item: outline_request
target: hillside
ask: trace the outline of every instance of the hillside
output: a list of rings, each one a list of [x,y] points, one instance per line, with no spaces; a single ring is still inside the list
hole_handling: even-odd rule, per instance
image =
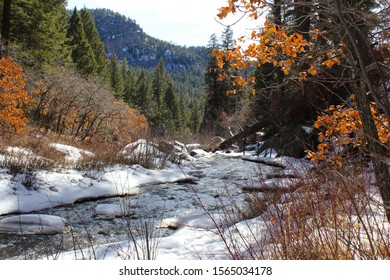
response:
[[[93,9],[91,12],[95,20],[96,27],[105,46],[108,55],[115,53],[119,60],[126,58],[130,66],[137,68],[144,68],[150,70],[157,66],[158,62],[163,58],[167,70],[171,75],[176,84],[177,88],[191,95],[200,95],[203,88],[204,71],[207,64],[208,56],[207,51],[205,47],[188,47],[175,45],[147,35],[139,25],[135,21],[120,14],[107,9]]]

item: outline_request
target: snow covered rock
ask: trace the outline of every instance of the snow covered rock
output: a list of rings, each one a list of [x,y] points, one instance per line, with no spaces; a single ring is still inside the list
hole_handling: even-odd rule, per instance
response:
[[[101,217],[104,218],[111,218],[128,216],[133,214],[128,205],[120,204],[99,204],[95,209],[96,214]]]
[[[120,155],[129,156],[140,156],[150,154],[156,155],[160,155],[162,152],[158,149],[156,145],[144,139],[140,139],[135,142],[130,143],[123,148],[119,153]]]
[[[35,214],[26,214],[24,215],[20,215],[8,217],[0,221],[0,233],[21,234],[50,234],[63,233],[66,229],[66,225],[65,220],[58,216]]]
[[[164,219],[159,227],[165,228],[169,228],[176,229],[180,228],[187,227],[202,229],[214,229],[218,227],[224,227],[229,226],[240,220],[239,216],[232,214],[228,215],[216,214],[193,214],[195,215],[181,216]]]
[[[211,152],[207,152],[202,149],[193,149],[190,153],[191,156],[196,158],[208,156],[212,155],[212,153]]]
[[[65,154],[65,160],[70,163],[76,163],[81,160],[85,157],[94,157],[95,155],[91,152],[67,145],[56,143],[50,143],[49,146]]]

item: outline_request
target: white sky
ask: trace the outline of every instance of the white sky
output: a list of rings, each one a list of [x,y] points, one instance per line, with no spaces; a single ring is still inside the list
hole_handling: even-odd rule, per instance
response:
[[[89,8],[106,8],[119,13],[136,21],[144,31],[150,36],[180,45],[193,46],[205,46],[209,41],[211,34],[215,33],[219,38],[225,27],[215,20],[219,8],[226,5],[227,0],[153,0],[146,1],[131,0],[68,0],[68,9],[72,9],[76,6],[79,10],[84,7]],[[245,31],[248,26],[256,26],[257,24],[252,21],[244,23],[244,22],[234,25],[233,28],[235,37],[244,35]],[[232,18],[223,22],[225,24],[231,24],[237,20]]]

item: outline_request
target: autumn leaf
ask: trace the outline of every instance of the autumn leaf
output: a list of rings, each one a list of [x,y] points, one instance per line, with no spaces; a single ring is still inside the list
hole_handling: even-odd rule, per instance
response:
[[[315,66],[311,65],[309,69],[308,70],[309,73],[313,76],[315,76],[317,73],[318,72]]]
[[[355,148],[364,145],[364,137],[362,129],[362,124],[358,110],[354,107],[346,107],[346,105],[331,105],[325,113],[324,115],[318,117],[316,122],[314,123],[314,127],[323,131],[319,133],[319,140],[320,144],[317,147],[317,151],[307,151],[307,157],[314,161],[323,160],[328,160],[341,168],[343,165],[343,157],[340,155],[341,147],[352,144]],[[382,114],[378,113],[375,104],[371,104],[371,112],[374,118],[378,133],[378,137],[382,143],[388,143],[390,140],[390,134],[389,123],[386,117]],[[335,151],[335,147],[339,147],[339,149]],[[331,150],[333,154],[328,154]]]
[[[31,99],[24,87],[25,85],[25,78],[23,77],[22,68],[14,62],[11,57],[3,58],[0,59],[0,126],[4,132],[9,132],[13,131],[18,132],[23,131],[27,123],[27,119],[24,113],[24,107],[29,103]]]
[[[225,63],[223,60],[217,60],[217,63],[218,67],[222,69],[224,67]]]
[[[330,60],[325,60],[327,61],[323,62],[323,66],[324,65],[329,68],[331,68],[335,63],[332,59],[328,59]]]

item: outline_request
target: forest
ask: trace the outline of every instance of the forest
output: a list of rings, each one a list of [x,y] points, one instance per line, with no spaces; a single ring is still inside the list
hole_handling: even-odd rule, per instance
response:
[[[2,136],[21,131],[27,127],[41,129],[83,141],[94,139],[101,141],[128,141],[146,133],[156,136],[210,135],[226,137],[236,134],[252,124],[260,122],[264,140],[270,141],[281,154],[299,157],[307,156],[315,161],[331,160],[341,167],[346,159],[345,152],[351,150],[375,159],[376,174],[382,178],[384,195],[390,202],[389,175],[386,165],[389,137],[389,20],[388,3],[377,0],[356,1],[274,1],[268,4],[260,0],[243,1],[228,1],[229,6],[221,7],[218,16],[222,19],[230,13],[244,13],[251,19],[266,18],[262,28],[252,31],[250,38],[241,37],[234,41],[232,30],[228,25],[219,40],[216,34],[211,34],[207,49],[175,46],[147,36],[134,21],[106,9],[66,11],[66,1],[51,0],[47,2],[18,0],[2,0],[1,29],[2,100],[0,120]],[[303,126],[313,127],[314,132],[307,136],[302,130]]]
[[[224,144],[245,154],[246,145],[263,144],[256,152],[257,156],[272,148],[276,158],[302,159],[314,165],[313,170],[304,175],[312,181],[297,182],[307,203],[298,209],[280,210],[278,220],[272,217],[270,227],[279,226],[273,233],[280,234],[282,258],[321,258],[323,253],[327,258],[350,257],[350,251],[339,253],[339,247],[324,248],[315,243],[306,252],[294,238],[311,240],[297,224],[309,220],[321,229],[330,220],[336,228],[340,223],[338,212],[344,206],[340,195],[355,201],[355,194],[347,193],[352,185],[349,179],[363,178],[364,196],[371,185],[364,177],[365,171],[373,174],[383,203],[384,215],[390,221],[390,13],[390,2],[385,0],[227,0],[216,16],[221,20],[234,13],[259,22],[259,28],[252,30],[249,36],[236,37],[230,25],[220,34],[211,34],[207,47],[178,46],[149,36],[132,20],[106,9],[80,9],[66,10],[66,0],[2,0],[0,4],[1,43],[0,62],[0,138],[2,144],[28,142],[27,146],[36,145],[43,137],[57,139],[83,147],[94,147],[110,158],[128,143],[143,139],[199,141],[208,152],[215,152]],[[319,220],[315,220],[318,211],[315,199],[332,204],[326,215],[319,210]],[[372,246],[373,257],[389,258],[388,247],[383,253]],[[284,196],[279,192],[271,195],[273,203]],[[252,205],[255,211],[262,211],[263,202]],[[216,145],[208,145],[216,136],[223,140]],[[319,185],[330,186],[331,190],[325,195]],[[280,174],[285,179],[297,174]],[[383,235],[384,243],[388,245],[388,236]],[[358,225],[367,223],[360,218]]]

